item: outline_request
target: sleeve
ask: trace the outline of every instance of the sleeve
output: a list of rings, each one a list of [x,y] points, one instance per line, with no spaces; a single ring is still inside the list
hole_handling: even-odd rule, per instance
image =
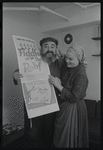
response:
[[[16,81],[14,77],[13,78],[13,83],[16,85],[18,85],[17,79]],[[16,72],[19,72],[19,69],[17,69],[12,73]]]
[[[73,86],[72,90],[70,91],[65,88],[62,89],[61,94],[61,99],[66,99],[70,101],[71,102],[76,102],[82,99],[86,96],[86,91],[88,84],[88,80],[86,76],[87,75],[81,75],[83,74],[79,75],[74,79]]]

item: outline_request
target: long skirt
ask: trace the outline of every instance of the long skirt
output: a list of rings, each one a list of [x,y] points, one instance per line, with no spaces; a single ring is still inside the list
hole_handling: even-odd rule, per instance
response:
[[[57,112],[56,115],[55,129],[54,134],[54,145],[58,148],[80,148],[84,147],[87,148],[88,146],[88,120],[86,106],[84,100],[82,100],[76,103],[64,102],[61,104],[60,105],[60,111]]]

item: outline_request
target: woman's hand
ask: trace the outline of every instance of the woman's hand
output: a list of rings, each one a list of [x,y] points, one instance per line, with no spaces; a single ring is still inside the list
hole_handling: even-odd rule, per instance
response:
[[[16,81],[20,81],[20,79],[24,76],[22,74],[17,71],[14,71],[13,76],[13,77]]]
[[[54,85],[57,89],[61,91],[63,87],[61,86],[61,82],[59,78],[55,77],[54,78],[51,74],[49,77],[49,82]]]
[[[59,49],[56,49],[56,54],[60,59],[64,59],[64,53],[63,55]]]

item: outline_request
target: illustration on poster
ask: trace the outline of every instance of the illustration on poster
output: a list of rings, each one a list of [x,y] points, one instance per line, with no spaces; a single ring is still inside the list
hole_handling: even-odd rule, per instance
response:
[[[35,62],[32,62],[32,66],[28,63],[22,63],[24,66],[24,72],[28,72],[26,71],[31,72],[35,69],[39,69],[40,72],[41,70],[41,62],[38,62],[38,64],[35,64]]]
[[[32,46],[31,44],[30,47],[27,43],[27,47],[24,42],[23,46],[20,42],[20,48],[18,48],[20,56],[21,58],[22,56],[25,57],[26,62],[27,60],[31,60],[32,64],[32,67],[29,63],[25,62],[27,63],[23,63],[24,67],[24,72],[31,72],[35,69],[39,69],[40,72],[41,70],[41,62],[42,60],[40,54],[34,45]]]
[[[36,58],[34,59],[37,61],[41,61],[42,60],[40,54],[34,45],[28,45],[27,43],[27,47],[24,42],[23,47],[21,43],[20,42],[20,47],[22,48],[18,48],[19,52],[20,52],[20,56],[23,56],[21,55],[26,56],[32,59]],[[30,48],[30,47],[31,47],[32,48]],[[31,49],[31,52],[30,50]],[[26,50],[27,50],[27,51],[26,52]]]
[[[32,82],[26,83],[26,87],[28,92],[29,101],[29,105],[31,103],[46,103],[50,104],[51,100],[51,95],[50,88],[46,82],[48,81],[38,81],[36,82]]]

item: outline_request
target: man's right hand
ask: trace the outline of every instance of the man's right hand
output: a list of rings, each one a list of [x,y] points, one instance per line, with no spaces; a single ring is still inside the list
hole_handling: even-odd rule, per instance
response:
[[[20,73],[18,72],[20,71],[15,71],[14,70],[13,77],[16,81],[20,81],[20,79],[24,76]]]

